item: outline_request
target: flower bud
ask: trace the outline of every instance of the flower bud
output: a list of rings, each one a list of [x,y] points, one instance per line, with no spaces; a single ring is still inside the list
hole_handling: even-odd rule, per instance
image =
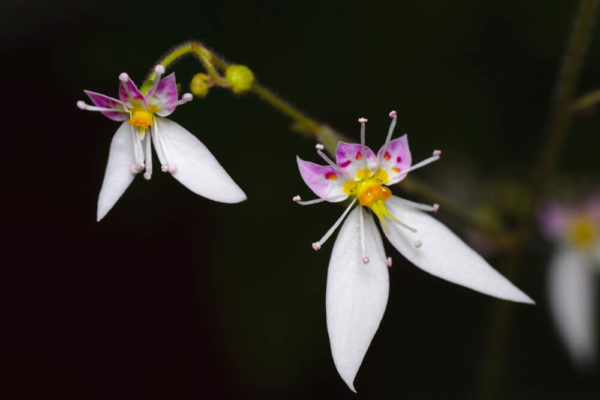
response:
[[[233,65],[226,68],[225,75],[227,80],[231,86],[232,91],[237,94],[240,94],[247,91],[251,88],[254,81],[254,75],[251,70],[247,67],[242,65]]]
[[[208,74],[202,73],[196,73],[192,79],[190,85],[190,90],[192,94],[199,98],[205,97],[208,93],[211,86],[211,78]]]

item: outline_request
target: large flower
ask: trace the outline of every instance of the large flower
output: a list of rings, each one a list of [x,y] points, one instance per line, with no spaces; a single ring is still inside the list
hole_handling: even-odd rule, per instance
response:
[[[326,295],[327,324],[333,358],[339,374],[351,390],[355,391],[353,381],[382,318],[387,303],[389,286],[388,268],[392,259],[386,256],[381,237],[370,211],[378,218],[385,235],[395,248],[413,263],[428,273],[486,294],[508,300],[533,304],[531,299],[490,266],[485,260],[442,224],[421,211],[437,211],[438,207],[416,203],[394,196],[388,187],[404,179],[409,172],[439,159],[441,151],[434,151],[431,157],[413,166],[406,136],[391,140],[396,121],[396,112],[390,112],[392,120],[386,140],[376,155],[365,143],[365,119],[361,117],[361,144],[338,143],[335,163],[324,154],[322,145],[317,145],[317,152],[329,165],[322,166],[296,158],[302,178],[319,199],[303,201],[296,195],[294,201],[304,206],[324,201],[339,202],[349,199],[350,203],[342,215],[321,239],[312,245],[317,251],[348,215],[334,244],[328,271]]]
[[[593,366],[596,360],[597,346],[596,315],[596,278],[600,270],[600,192],[579,203],[563,205],[550,201],[541,208],[540,217],[543,233],[556,243],[556,249],[551,259],[547,276],[547,280],[550,310],[560,336],[574,364],[580,369],[585,369]]]
[[[193,135],[181,126],[165,117],[171,114],[178,105],[192,100],[192,94],[186,93],[179,100],[174,73],[160,79],[165,70],[163,66],[159,65],[155,68],[156,77],[151,87],[144,93],[140,91],[126,73],[120,74],[119,100],[88,90],[84,91],[95,105],[91,106],[81,101],[76,102],[80,109],[100,112],[105,116],[116,121],[124,121],[117,130],[111,142],[109,157],[98,201],[97,216],[98,221],[104,217],[130,185],[135,175],[145,170],[144,178],[150,180],[153,171],[151,150],[152,144],[158,156],[162,172],[168,172],[176,179],[193,192],[212,200],[227,203],[236,203],[246,199],[245,194],[231,178],[207,148]]]

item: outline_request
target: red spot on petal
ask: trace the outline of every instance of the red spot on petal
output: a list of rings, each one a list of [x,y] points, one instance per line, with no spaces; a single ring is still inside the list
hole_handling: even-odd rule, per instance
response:
[[[384,158],[387,162],[391,157],[390,154],[386,151],[384,154]]]
[[[358,152],[355,157],[357,159],[355,160],[360,160],[362,159],[362,155],[361,152]]]
[[[337,179],[337,175],[335,173],[331,172],[327,173],[326,172],[325,178],[331,180],[335,180]]]
[[[351,162],[352,161],[348,160],[346,161],[341,164],[340,163],[340,167],[344,168],[348,166]]]
[[[398,156],[396,160],[397,163],[401,163],[402,161],[402,157]]]

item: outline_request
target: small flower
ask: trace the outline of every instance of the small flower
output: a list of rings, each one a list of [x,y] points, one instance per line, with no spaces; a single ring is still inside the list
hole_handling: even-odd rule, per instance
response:
[[[177,106],[192,100],[193,95],[186,93],[179,100],[174,72],[161,80],[165,70],[160,64],[155,68],[156,78],[145,94],[140,91],[126,73],[120,74],[119,100],[91,91],[84,91],[95,105],[88,105],[81,101],[76,102],[80,109],[100,112],[105,116],[116,121],[124,121],[117,130],[111,142],[109,157],[101,190],[98,198],[97,221],[101,220],[113,206],[132,182],[135,175],[143,171],[145,180],[151,179],[153,170],[151,148],[153,144],[161,165],[161,171],[168,172],[176,179],[193,192],[212,200],[227,203],[241,202],[246,199],[245,194],[231,178],[207,148],[193,135],[181,126],[165,117],[171,114]]]
[[[312,244],[317,251],[345,219],[335,242],[329,264],[326,294],[327,325],[334,362],[340,375],[351,390],[355,391],[353,381],[382,318],[387,304],[389,285],[388,268],[393,261],[386,256],[381,237],[370,211],[377,217],[385,235],[395,248],[414,264],[429,273],[452,282],[499,298],[533,304],[531,299],[490,266],[485,260],[442,224],[421,211],[437,212],[439,206],[420,204],[394,196],[388,186],[400,182],[410,172],[439,159],[442,151],[434,151],[432,157],[413,165],[406,135],[391,141],[396,121],[396,112],[390,112],[392,121],[384,144],[376,154],[365,144],[365,119],[361,117],[361,144],[339,143],[336,152],[336,164],[322,152],[322,146],[317,146],[317,153],[329,164],[324,166],[297,159],[300,172],[304,181],[319,198],[307,201],[293,200],[302,205],[350,200],[350,204],[342,215],[320,240]]]
[[[549,202],[542,207],[539,214],[542,230],[545,236],[556,243],[556,248],[550,262],[547,278],[550,311],[560,336],[575,366],[581,370],[592,367],[596,361],[597,342],[596,323],[596,279],[600,269],[600,194],[595,194],[583,202],[565,205]]]

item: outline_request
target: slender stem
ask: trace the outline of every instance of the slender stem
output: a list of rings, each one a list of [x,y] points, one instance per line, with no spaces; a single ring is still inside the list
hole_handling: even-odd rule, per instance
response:
[[[582,0],[561,70],[557,83],[553,109],[546,132],[547,140],[534,174],[531,191],[526,203],[526,207],[516,234],[517,244],[507,256],[506,268],[504,272],[507,278],[514,282],[517,280],[518,267],[531,233],[536,211],[545,192],[550,179],[555,169],[562,145],[568,132],[572,117],[570,110],[583,60],[589,43],[589,37],[593,28],[597,10],[600,0]],[[484,361],[481,392],[479,398],[488,399],[501,398],[501,386],[502,373],[506,359],[506,353],[505,349],[513,308],[510,303],[498,301],[494,305],[492,312]]]
[[[294,121],[292,129],[298,132],[314,136],[317,141],[323,144],[330,154],[334,155],[338,141],[349,141],[346,137],[330,127],[311,118],[294,107],[257,82],[254,82],[250,90],[267,103]],[[493,241],[502,247],[509,246],[510,239],[504,232],[504,230],[495,225],[487,223],[476,218],[453,202],[446,200],[423,184],[413,179],[407,180],[403,185],[406,190],[441,205],[446,213],[452,214],[465,223],[479,229]],[[161,59],[157,63],[167,68],[184,56],[190,54],[195,56],[202,64],[213,80],[220,86],[229,86],[228,81],[219,75],[219,70],[224,71],[231,65],[213,53],[198,41],[190,41],[177,46]],[[142,87],[150,87],[157,74],[152,70]]]
[[[574,101],[571,107],[571,111],[576,112],[582,112],[587,110],[600,103],[600,88],[594,91],[583,96],[579,98]]]

